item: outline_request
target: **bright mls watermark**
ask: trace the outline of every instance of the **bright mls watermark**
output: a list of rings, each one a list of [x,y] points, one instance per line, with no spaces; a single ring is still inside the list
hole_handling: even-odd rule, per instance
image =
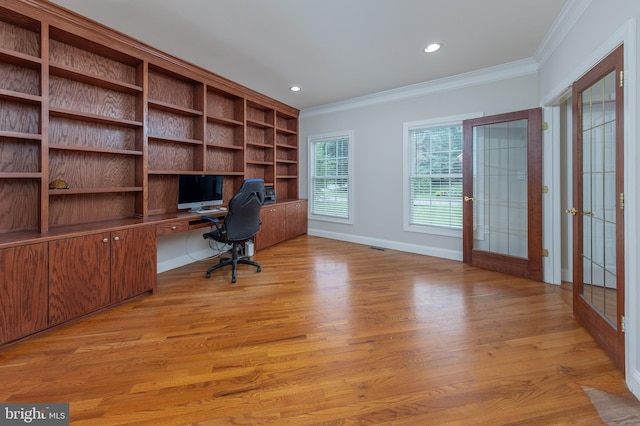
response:
[[[0,425],[27,425],[50,426],[67,426],[70,424],[69,415],[69,403],[0,403]]]

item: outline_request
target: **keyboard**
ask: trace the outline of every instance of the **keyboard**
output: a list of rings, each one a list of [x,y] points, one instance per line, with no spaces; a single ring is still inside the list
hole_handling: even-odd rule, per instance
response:
[[[215,213],[220,212],[220,209],[216,208],[211,208],[213,209],[199,209],[194,212],[200,214],[204,214]]]
[[[197,210],[196,213],[201,214],[206,214],[215,213],[224,212],[228,209],[225,207],[219,207],[221,208],[202,209]]]

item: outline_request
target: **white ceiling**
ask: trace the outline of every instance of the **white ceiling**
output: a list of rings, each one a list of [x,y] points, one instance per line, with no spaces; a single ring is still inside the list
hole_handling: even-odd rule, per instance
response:
[[[568,0],[240,0],[53,0],[53,2],[115,29],[160,50],[197,65],[292,106],[303,109],[534,57],[535,53]],[[423,52],[424,47],[435,40],[442,44],[441,51],[428,55]],[[293,85],[302,86],[302,92],[292,93],[288,88]]]

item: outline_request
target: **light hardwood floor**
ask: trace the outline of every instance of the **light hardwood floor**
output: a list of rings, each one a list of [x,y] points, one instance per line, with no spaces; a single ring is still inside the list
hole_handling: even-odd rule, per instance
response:
[[[246,265],[240,266],[237,284],[230,284],[230,269],[215,272],[210,280],[203,275],[211,261],[198,262],[159,275],[158,292],[41,335],[0,351],[0,400],[12,402],[70,402],[72,425],[178,425],[182,424],[223,425],[291,424],[296,425],[380,424],[385,425],[597,425],[602,423],[581,384],[631,398],[620,372],[574,319],[561,288],[467,266],[458,262],[305,236],[259,252],[255,259],[263,264],[261,273]]]

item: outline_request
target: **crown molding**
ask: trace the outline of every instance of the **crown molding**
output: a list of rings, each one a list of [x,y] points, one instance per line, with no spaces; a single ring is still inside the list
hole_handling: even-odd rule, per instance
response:
[[[535,52],[534,58],[540,68],[542,67],[565,38],[589,6],[592,0],[569,0],[565,5]]]
[[[300,118],[304,118],[379,104],[398,101],[472,86],[536,73],[538,69],[538,64],[530,58],[509,63],[438,79],[389,90],[305,109],[301,111]]]

